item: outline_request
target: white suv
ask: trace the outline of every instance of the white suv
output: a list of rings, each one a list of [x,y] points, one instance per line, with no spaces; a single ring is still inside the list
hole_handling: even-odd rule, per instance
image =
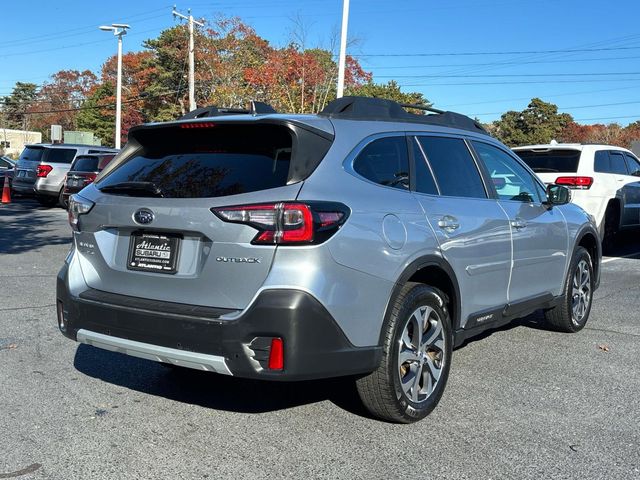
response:
[[[632,152],[621,147],[592,144],[552,144],[546,145],[533,145],[514,148],[515,153],[547,184],[554,183],[566,186],[572,189],[572,202],[577,204],[594,217],[599,230],[600,237],[605,243],[611,243],[617,232],[622,229],[640,226],[640,162]]]

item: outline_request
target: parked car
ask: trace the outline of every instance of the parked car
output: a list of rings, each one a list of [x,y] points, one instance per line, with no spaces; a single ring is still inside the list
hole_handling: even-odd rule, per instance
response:
[[[8,157],[2,156],[0,159],[0,190],[4,185],[4,181],[5,177],[9,179],[9,186],[11,187],[14,170],[16,162]]]
[[[547,184],[554,183],[566,186],[571,189],[572,202],[580,206],[588,213],[593,216],[598,227],[601,240],[608,246],[614,241],[615,236],[620,230],[640,226],[640,161],[631,151],[616,146],[591,144],[557,144],[533,145],[514,148],[515,153]]]
[[[33,195],[42,206],[52,207],[63,202],[63,191],[64,179],[73,160],[79,155],[98,153],[113,153],[118,151],[110,148],[90,145],[70,144],[35,144],[26,146],[18,160],[12,188],[17,192],[24,195]]]
[[[447,381],[454,347],[473,336],[541,308],[550,327],[572,333],[585,327],[599,280],[601,255],[596,226],[582,209],[569,203],[569,189],[558,185],[545,186],[521,160],[469,117],[447,111],[419,116],[388,100],[346,96],[331,103],[318,115],[277,115],[250,111],[140,126],[130,129],[127,147],[101,173],[94,183],[70,198],[69,217],[75,242],[57,278],[58,327],[66,337],[89,345],[178,366],[255,379],[282,381],[353,375],[363,403],[375,417],[396,422],[413,422],[426,416],[438,404]],[[494,185],[504,185],[509,178],[509,193],[501,193]]]
[[[64,183],[62,204],[66,209],[68,202],[69,196],[80,191],[85,187],[94,181],[97,176],[111,160],[115,157],[115,153],[109,154],[101,154],[81,155],[77,156],[70,166],[70,170],[66,175]]]

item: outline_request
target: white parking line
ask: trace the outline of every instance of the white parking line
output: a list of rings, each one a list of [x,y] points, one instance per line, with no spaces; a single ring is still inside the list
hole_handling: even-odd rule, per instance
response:
[[[634,258],[632,257],[640,256],[640,252],[635,252],[637,253],[633,253],[617,257],[609,257],[605,259],[602,260],[602,264],[625,258]]]

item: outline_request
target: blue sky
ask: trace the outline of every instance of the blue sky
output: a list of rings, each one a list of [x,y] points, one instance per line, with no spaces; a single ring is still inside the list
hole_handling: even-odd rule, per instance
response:
[[[640,119],[640,3],[636,0],[469,0],[434,1],[430,0],[352,0],[348,35],[356,41],[349,50],[380,83],[395,78],[406,91],[419,90],[438,107],[455,110],[489,121],[496,119],[507,109],[523,109],[534,95],[553,102],[582,123],[627,123]],[[161,0],[59,1],[24,0],[4,3],[0,62],[0,95],[8,95],[16,81],[42,82],[59,69],[99,69],[104,60],[115,52],[116,42],[112,35],[98,30],[97,25],[115,22],[129,23],[133,28],[125,39],[125,51],[140,50],[144,39],[155,37],[162,29],[175,25],[171,15],[172,3]],[[343,0],[233,0],[180,2],[176,4],[181,11],[191,7],[195,16],[211,20],[218,14],[237,15],[255,28],[259,34],[278,47],[291,39],[292,17],[297,16],[307,25],[309,46],[328,47],[333,33],[339,30]]]

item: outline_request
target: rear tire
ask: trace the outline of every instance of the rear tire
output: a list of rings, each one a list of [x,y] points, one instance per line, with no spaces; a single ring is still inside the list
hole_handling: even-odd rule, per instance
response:
[[[552,309],[545,311],[545,319],[549,327],[557,331],[571,333],[577,332],[584,328],[589,316],[592,304],[594,287],[593,265],[592,260],[587,250],[579,246],[574,253],[565,283],[564,296],[562,303]]]
[[[407,283],[391,303],[392,312],[383,334],[383,356],[378,369],[368,375],[357,380],[356,384],[359,395],[364,405],[372,415],[383,420],[400,423],[412,423],[426,417],[437,405],[444,391],[448,377],[452,355],[453,338],[451,324],[444,300],[444,295],[439,290],[422,284]]]
[[[65,201],[63,193],[64,189],[65,188],[61,189],[58,198],[58,205],[62,207],[63,209],[67,210],[68,208],[68,203]]]

